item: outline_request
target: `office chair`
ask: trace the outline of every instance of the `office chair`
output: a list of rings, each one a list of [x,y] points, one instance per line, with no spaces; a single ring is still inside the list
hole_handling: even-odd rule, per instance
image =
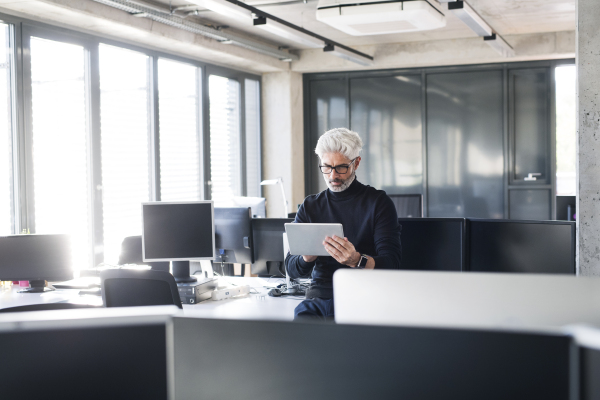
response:
[[[149,265],[154,270],[169,272],[169,262],[143,262],[142,241],[142,236],[131,236],[124,238],[121,247],[121,251],[118,262],[119,265],[130,264],[142,264]]]
[[[162,271],[123,269],[103,270],[100,275],[101,281],[101,289],[103,302],[105,307],[120,307],[139,306],[162,305],[175,305],[182,309],[182,305],[177,286],[174,278],[170,273]]]
[[[389,196],[392,200],[394,204],[399,218],[418,218],[423,217],[423,202],[421,194],[390,194]]]

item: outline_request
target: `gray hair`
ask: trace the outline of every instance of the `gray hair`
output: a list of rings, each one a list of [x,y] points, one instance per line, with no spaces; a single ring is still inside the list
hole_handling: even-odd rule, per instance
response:
[[[340,153],[350,160],[357,158],[362,150],[363,142],[357,133],[346,128],[334,128],[324,133],[319,139],[315,151],[319,158],[328,153]]]

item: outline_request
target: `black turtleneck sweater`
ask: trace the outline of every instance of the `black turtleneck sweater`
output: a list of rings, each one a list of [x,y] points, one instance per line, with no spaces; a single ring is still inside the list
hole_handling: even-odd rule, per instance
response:
[[[347,189],[341,192],[334,192],[328,189],[315,195],[308,196],[300,207],[295,218],[295,223],[342,223],[344,234],[359,253],[374,257],[376,269],[399,269],[401,260],[400,228],[394,204],[385,192],[360,183],[356,178]],[[325,289],[331,293],[333,273],[340,268],[351,268],[339,263],[331,256],[319,256],[315,262],[306,263],[301,256],[293,256],[288,253],[285,262],[286,268],[291,278],[307,277],[312,273],[313,286]]]

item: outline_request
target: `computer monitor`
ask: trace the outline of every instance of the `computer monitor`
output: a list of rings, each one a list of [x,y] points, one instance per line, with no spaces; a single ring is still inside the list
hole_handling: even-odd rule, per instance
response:
[[[392,200],[396,208],[397,214],[399,218],[414,218],[423,217],[423,202],[421,194],[390,194],[389,196]]]
[[[168,348],[169,315],[177,311],[177,307],[154,306],[129,308],[108,308],[3,314],[0,318],[0,342],[3,346],[0,373],[4,382],[12,382],[2,387],[2,399],[30,399],[44,397],[67,399],[103,400],[108,399],[149,399],[163,400],[168,398],[169,357]]]
[[[216,251],[215,262],[230,263],[251,264],[254,260],[252,248],[253,238],[252,236],[251,211],[250,207],[215,207],[215,245]]]
[[[215,258],[215,240],[214,209],[212,201],[198,201],[194,202],[154,202],[142,204],[142,238],[143,258],[144,262],[163,261],[172,261],[173,275],[178,283],[193,282],[197,279],[189,275],[189,260],[211,260]]]
[[[467,219],[468,253],[467,262],[469,271],[484,272],[509,272],[532,273],[565,274],[575,274],[575,222],[557,221],[484,220]]]
[[[402,254],[401,269],[408,270],[451,271],[461,271],[465,269],[465,218],[399,218],[398,221],[402,228],[401,233]]]
[[[17,280],[30,281],[30,287],[21,292],[32,292],[36,293],[53,290],[54,289],[45,287],[45,281],[61,281],[73,278],[71,243],[70,236],[66,234],[32,234],[28,235],[12,235],[0,237],[0,280]]]
[[[283,235],[286,223],[292,223],[294,220],[290,218],[256,218],[252,220],[252,226],[254,241],[254,255],[255,259],[251,269],[252,273],[265,276],[285,276],[283,245]]]
[[[558,333],[495,331],[455,329],[429,329],[421,327],[391,327],[272,321],[232,320],[173,317],[174,365],[174,399],[204,398],[208,399],[327,400],[335,399],[358,400],[368,399],[389,400],[404,399],[419,400],[442,399],[527,399],[566,400],[576,384],[577,358],[573,348],[573,340],[569,335]],[[370,293],[362,292],[360,286],[354,294],[357,298],[369,297]],[[284,364],[272,354],[285,354],[288,361]]]
[[[251,207],[251,214],[253,218],[266,218],[266,199],[261,197],[233,197],[233,204],[238,207]]]

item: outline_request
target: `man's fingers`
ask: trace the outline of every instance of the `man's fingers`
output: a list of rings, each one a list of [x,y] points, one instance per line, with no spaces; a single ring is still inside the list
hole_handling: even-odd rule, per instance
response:
[[[339,244],[340,245],[344,247],[346,245],[347,241],[342,238],[340,238],[335,235],[333,235],[332,240]]]

